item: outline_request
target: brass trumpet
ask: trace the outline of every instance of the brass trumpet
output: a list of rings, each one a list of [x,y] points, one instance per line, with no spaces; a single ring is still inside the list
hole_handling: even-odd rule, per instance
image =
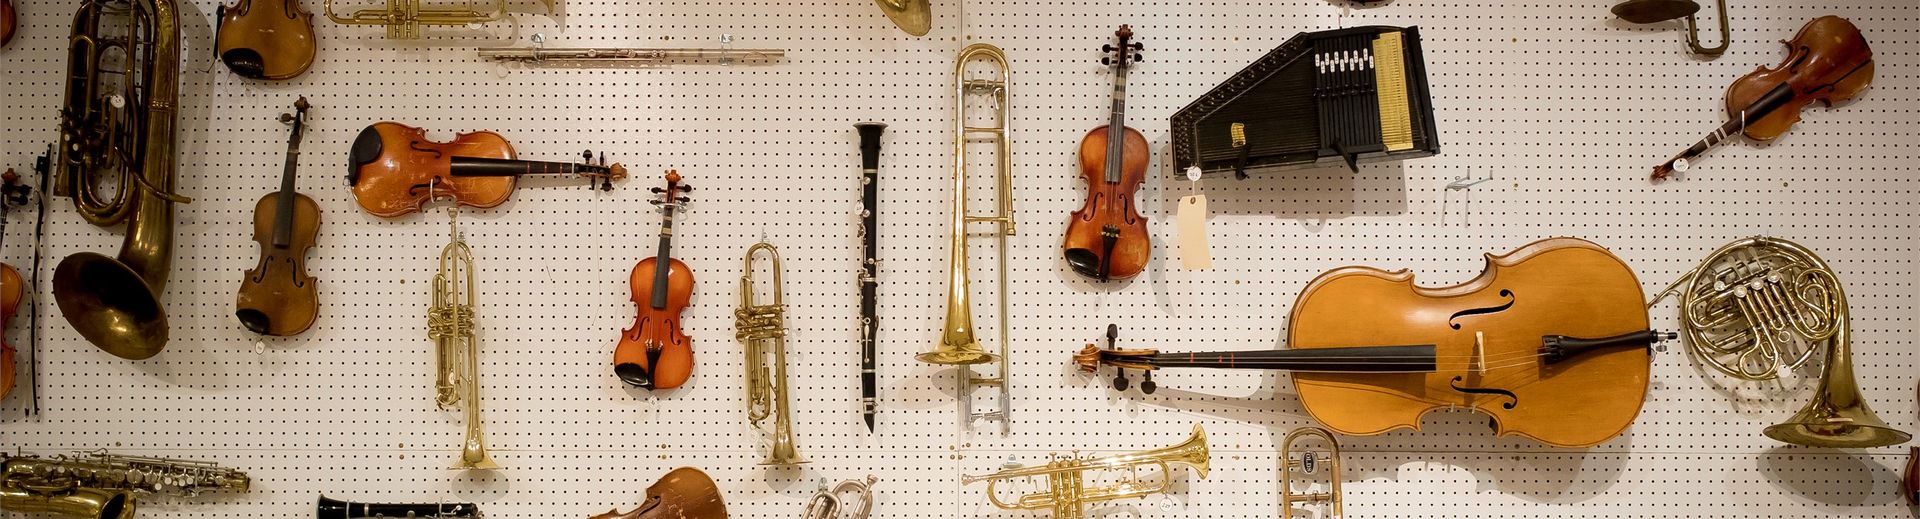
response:
[[[1046,465],[1005,470],[994,474],[962,477],[962,485],[987,480],[987,497],[994,506],[1009,510],[1051,510],[1052,519],[1083,519],[1085,503],[1127,499],[1165,492],[1170,487],[1171,467],[1175,463],[1190,466],[1202,480],[1208,475],[1210,459],[1204,429],[1197,423],[1190,437],[1182,443],[1156,450],[1101,458],[1081,457],[1076,453],[1066,456],[1052,456]],[[1010,504],[1002,500],[996,491],[998,482],[1025,477],[1046,477],[1048,491],[1023,495]],[[1093,470],[1126,471],[1128,476],[1120,482],[1108,486],[1089,488],[1084,485],[1085,473]],[[1163,477],[1153,485],[1142,484],[1137,471],[1142,467],[1158,467]]]
[[[169,339],[168,320],[160,298],[170,271],[173,225],[172,204],[191,201],[174,193],[176,122],[181,41],[177,10],[173,0],[86,0],[77,11],[71,32],[66,93],[60,115],[60,141],[48,189],[50,195],[72,197],[80,217],[102,228],[126,222],[125,238],[117,258],[87,251],[70,255],[58,263],[53,284],[56,303],[71,326],[89,342],[115,356],[134,360],[150,358],[161,351]],[[100,196],[99,187],[111,183],[119,185],[111,197]]]
[[[777,411],[773,443],[768,457],[760,465],[792,465],[806,463],[797,453],[791,421],[791,407],[788,395],[785,355],[784,304],[782,300],[781,263],[777,252],[771,244],[763,242],[750,246],[745,256],[743,273],[740,279],[740,306],[735,310],[736,339],[745,344],[749,420],[758,429],[762,421]],[[772,265],[772,304],[756,305],[753,284],[753,255],[764,250]],[[773,359],[772,373],[764,366],[769,342]]]
[[[471,251],[461,237],[456,224],[452,222],[457,216],[457,206],[449,209],[452,240],[443,249],[440,258],[439,269],[433,279],[432,305],[428,318],[428,335],[436,342],[436,403],[443,410],[457,405],[464,407],[466,428],[461,457],[453,468],[490,470],[501,468],[488,454],[483,437],[478,369],[478,344],[474,333],[475,273]]]
[[[997,47],[987,44],[973,44],[962,50],[955,67],[956,85],[956,133],[953,153],[951,199],[949,295],[941,342],[936,349],[916,356],[922,362],[960,366],[960,403],[963,417],[969,428],[979,419],[999,422],[1001,435],[1009,433],[1009,368],[1006,358],[1008,349],[1007,238],[1015,233],[1011,179],[1010,122],[1008,111],[1010,73],[1004,53]],[[968,270],[968,227],[972,223],[995,223],[998,246],[998,354],[987,353],[976,338],[972,321],[971,291]],[[996,141],[998,210],[991,216],[974,216],[967,209],[967,145],[971,135],[982,134]],[[993,126],[969,126],[968,121],[968,100],[975,96],[985,97],[994,103],[995,118]],[[971,408],[973,391],[980,385],[998,386],[998,410],[976,413]],[[968,79],[967,64],[977,58],[992,64],[1000,71],[1000,79]],[[994,376],[980,377],[969,365],[995,362],[998,371]]]
[[[1287,465],[1281,472],[1282,519],[1293,519],[1294,503],[1324,503],[1330,506],[1330,519],[1338,519],[1344,516],[1341,492],[1342,476],[1339,445],[1333,433],[1325,429],[1316,427],[1304,427],[1290,432],[1284,439],[1279,456]],[[1292,485],[1295,471],[1308,476],[1316,473],[1321,462],[1328,464],[1330,488],[1328,492],[1294,492]],[[1325,442],[1327,453],[1323,455],[1315,452],[1299,451],[1298,460],[1293,457],[1295,441],[1309,436],[1317,436]]]
[[[803,519],[840,519],[843,511],[847,510],[841,494],[854,494],[860,496],[860,507],[851,510],[850,519],[867,519],[871,511],[872,499],[871,485],[878,479],[869,474],[864,480],[844,480],[829,488],[825,479],[820,479],[817,493],[809,502],[803,513]]]

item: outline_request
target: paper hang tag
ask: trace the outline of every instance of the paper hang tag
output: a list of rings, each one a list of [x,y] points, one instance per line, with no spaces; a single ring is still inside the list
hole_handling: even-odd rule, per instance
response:
[[[1207,240],[1206,223],[1208,212],[1206,195],[1201,194],[1181,198],[1176,213],[1178,248],[1183,268],[1191,270],[1210,269],[1212,260]]]

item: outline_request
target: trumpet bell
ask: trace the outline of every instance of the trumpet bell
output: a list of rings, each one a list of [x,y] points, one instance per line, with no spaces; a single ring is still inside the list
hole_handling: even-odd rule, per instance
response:
[[[929,0],[875,0],[882,11],[899,29],[913,36],[925,36],[931,29],[931,12]]]
[[[148,359],[158,354],[167,344],[169,329],[168,321],[158,297],[144,279],[131,268],[117,259],[93,252],[80,252],[67,257],[58,264],[54,279],[55,300],[63,315],[74,329],[91,343],[117,357],[132,360]]]

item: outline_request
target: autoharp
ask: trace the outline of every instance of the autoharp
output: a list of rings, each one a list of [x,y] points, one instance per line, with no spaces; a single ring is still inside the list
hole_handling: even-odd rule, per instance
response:
[[[1298,34],[1177,112],[1171,119],[1176,169],[1200,168],[1207,176],[1231,171],[1241,179],[1249,173],[1341,165],[1357,172],[1359,164],[1432,156],[1439,150],[1417,27],[1370,26]]]

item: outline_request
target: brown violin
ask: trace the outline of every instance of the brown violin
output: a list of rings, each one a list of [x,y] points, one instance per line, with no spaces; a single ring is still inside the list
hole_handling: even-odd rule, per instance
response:
[[[612,190],[611,181],[624,180],[627,171],[620,164],[604,165],[604,158],[598,163],[564,163],[516,160],[513,147],[500,135],[486,131],[460,134],[451,142],[429,141],[422,129],[391,122],[381,122],[367,127],[358,135],[350,153],[347,180],[359,205],[370,214],[391,218],[418,211],[425,203],[438,197],[450,197],[462,205],[489,209],[504,203],[512,193],[518,177],[532,175],[573,175],[599,181],[599,190]],[[591,152],[585,152],[582,159],[591,159]]]
[[[11,0],[0,0],[0,47],[7,45],[14,36],[16,27],[16,12]]]
[[[605,513],[592,516],[588,519],[726,519],[728,514],[717,485],[708,475],[696,468],[684,467],[672,470],[647,489],[641,504],[630,512],[622,513],[615,509]]]
[[[1664,180],[1674,173],[1684,173],[1690,168],[1690,161],[1736,134],[1760,141],[1769,141],[1781,135],[1799,121],[1801,110],[1816,100],[1830,107],[1834,102],[1849,100],[1870,85],[1875,74],[1872,53],[1867,41],[1849,20],[1835,16],[1824,16],[1806,23],[1791,41],[1782,41],[1788,48],[1788,56],[1774,68],[1760,67],[1730,85],[1724,98],[1729,121],[1678,155],[1654,168],[1652,180]]]
[[[682,183],[677,171],[670,170],[665,174],[666,186],[651,189],[659,196],[650,202],[660,208],[662,216],[656,256],[639,261],[630,273],[631,300],[639,307],[634,325],[623,331],[614,353],[615,373],[626,384],[651,390],[677,388],[690,378],[693,362],[690,338],[681,328],[681,314],[689,304],[695,280],[691,270],[681,261],[670,256],[673,220],[676,209],[691,199],[684,195],[691,191],[691,187]]]
[[[1066,262],[1075,273],[1100,281],[1132,278],[1144,270],[1150,256],[1151,246],[1145,219],[1137,212],[1134,197],[1145,176],[1149,157],[1147,141],[1139,131],[1125,126],[1125,92],[1129,64],[1141,61],[1142,44],[1130,41],[1133,35],[1129,26],[1123,24],[1115,34],[1118,45],[1104,45],[1103,50],[1113,56],[1103,57],[1103,62],[1111,66],[1114,73],[1110,122],[1092,130],[1082,140],[1079,150],[1080,170],[1089,190],[1084,206],[1073,213],[1067,228],[1063,247]]]
[[[24,279],[16,269],[8,264],[0,263],[0,399],[4,399],[15,387],[16,349],[5,340],[5,331],[19,310],[27,287]],[[19,181],[19,175],[9,168],[0,178],[5,184],[0,190],[0,221],[0,227],[4,226],[4,213],[18,207],[24,206],[31,197],[31,189]]]
[[[217,14],[218,25],[214,49],[217,56],[234,74],[253,79],[283,80],[302,75],[314,62],[316,46],[311,13],[304,11],[298,0],[239,0],[232,6],[219,6]]]
[[[304,264],[306,254],[315,243],[320,222],[320,211],[315,200],[295,191],[300,143],[303,137],[308,101],[303,96],[295,102],[296,113],[281,115],[281,121],[292,125],[280,190],[256,202],[253,239],[261,246],[261,256],[257,266],[246,273],[238,292],[236,317],[248,330],[262,335],[287,336],[299,334],[309,328],[317,318],[318,302],[316,279],[306,274]]]
[[[1117,349],[1100,349],[1090,345],[1074,358],[1083,371],[1095,371],[1100,363],[1123,368],[1115,380],[1116,389],[1126,389],[1125,368],[1150,374],[1141,390],[1152,392],[1151,369],[1187,367],[1290,370],[1298,398],[1309,413],[1328,428],[1350,435],[1372,435],[1402,428],[1418,429],[1423,414],[1435,409],[1464,408],[1490,415],[1497,435],[1515,434],[1560,447],[1587,447],[1614,437],[1632,423],[1642,406],[1649,379],[1651,344],[1674,336],[1650,330],[1639,282],[1629,268],[1606,249],[1578,238],[1554,238],[1533,243],[1504,256],[1488,255],[1486,271],[1461,285],[1435,288],[1416,286],[1411,273],[1353,266],[1326,272],[1310,283],[1294,304],[1289,327],[1289,350],[1178,353]]]

